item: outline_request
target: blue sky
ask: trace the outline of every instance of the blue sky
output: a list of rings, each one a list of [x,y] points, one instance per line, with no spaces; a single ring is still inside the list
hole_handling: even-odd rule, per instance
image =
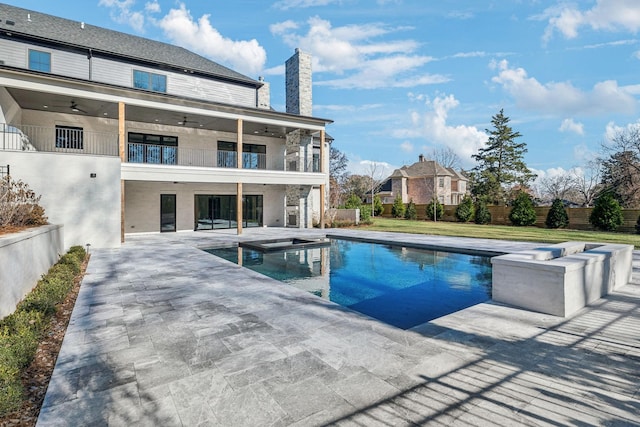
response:
[[[271,1],[239,0],[227,1],[119,0],[4,1],[9,4],[180,45],[256,79],[262,75],[271,85],[272,106],[284,112],[284,62],[298,47],[313,55],[314,115],[336,121],[327,130],[335,139],[335,146],[349,157],[351,172],[367,173],[372,162],[385,165],[387,171],[417,161],[418,155],[449,146],[460,156],[464,168],[474,167],[471,157],[486,140],[485,129],[490,128],[490,118],[502,108],[529,147],[525,162],[542,177],[557,175],[585,164],[616,131],[640,124],[638,104],[640,92],[640,0],[580,0],[571,2],[544,0],[440,0],[279,0]]]

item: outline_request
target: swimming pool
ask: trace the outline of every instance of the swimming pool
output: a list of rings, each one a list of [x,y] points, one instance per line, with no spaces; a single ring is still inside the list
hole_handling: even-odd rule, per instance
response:
[[[406,329],[491,299],[491,268],[490,257],[361,242],[331,238],[329,246],[324,247],[265,252],[244,248],[205,249],[210,253],[299,288],[397,327]]]

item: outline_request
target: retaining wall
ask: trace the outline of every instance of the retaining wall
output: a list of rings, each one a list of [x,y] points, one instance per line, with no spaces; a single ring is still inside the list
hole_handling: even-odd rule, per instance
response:
[[[56,263],[64,251],[63,225],[46,225],[20,232],[0,237],[0,319],[12,313],[15,309],[17,304],[34,288],[41,276],[47,272],[50,267]]]

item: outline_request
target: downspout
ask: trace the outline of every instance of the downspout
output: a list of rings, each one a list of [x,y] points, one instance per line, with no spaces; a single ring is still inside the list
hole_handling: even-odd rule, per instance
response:
[[[88,49],[87,58],[89,62],[88,67],[88,71],[89,75],[87,79],[92,80],[92,49],[90,48]]]

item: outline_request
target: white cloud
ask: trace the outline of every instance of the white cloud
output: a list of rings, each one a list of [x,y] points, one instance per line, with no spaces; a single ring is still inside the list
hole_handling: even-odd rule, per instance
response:
[[[400,144],[400,148],[403,152],[408,153],[409,153],[413,152],[414,148],[414,145],[408,141],[406,141]]]
[[[366,159],[362,159],[356,155],[347,155],[348,159],[348,163],[347,170],[352,174],[371,176],[373,170],[374,179],[379,180],[383,179],[389,176],[397,167],[386,162],[382,162]]]
[[[304,8],[322,6],[326,6],[335,3],[340,3],[342,0],[281,0],[274,3],[274,7],[284,10],[292,8]]]
[[[203,15],[197,21],[193,19],[183,2],[178,9],[171,9],[168,14],[158,21],[158,25],[172,42],[193,51],[225,64],[240,72],[254,76],[260,73],[266,61],[266,52],[256,39],[235,41],[225,37],[216,29],[212,26],[209,20],[209,15]]]
[[[442,146],[450,148],[459,156],[464,167],[472,165],[471,155],[476,154],[488,139],[487,135],[473,126],[462,125],[452,126],[447,123],[449,111],[457,107],[459,103],[452,94],[447,96],[439,96],[432,100],[428,99],[425,104],[430,111],[423,114],[413,111],[411,115],[412,127],[408,129],[402,129],[391,132],[393,136],[399,138],[424,138],[434,147]],[[419,97],[413,95],[414,99]]]
[[[98,4],[112,9],[111,18],[118,23],[129,25],[138,32],[143,33],[145,20],[144,16],[141,12],[131,10],[135,3],[135,0],[100,0]]]
[[[560,126],[559,131],[562,132],[571,132],[575,133],[579,135],[584,135],[584,125],[581,123],[574,122],[574,120],[569,118],[570,119],[564,119]]]
[[[145,5],[145,11],[149,12],[150,13],[159,13],[161,12],[161,8],[157,0],[153,0],[155,1],[147,2]]]
[[[623,126],[616,125],[614,122],[609,122],[605,129],[604,138],[605,136],[605,142],[613,141],[611,140],[620,133],[631,131],[635,132],[640,131],[640,118],[637,122],[633,123],[629,123]]]
[[[577,37],[579,29],[586,25],[594,30],[623,31],[634,33],[640,31],[640,3],[636,0],[597,0],[595,5],[591,8],[583,11],[574,5],[565,5],[555,6],[546,10],[542,17],[548,18],[548,24],[543,37],[545,41],[549,40],[557,30],[566,38],[573,38]]]
[[[503,89],[510,93],[521,108],[549,113],[557,113],[565,115],[573,115],[578,113],[589,114],[618,112],[625,113],[631,113],[635,110],[637,103],[636,99],[623,87],[618,86],[617,81],[609,80],[596,83],[590,91],[586,92],[575,87],[569,82],[551,82],[543,84],[534,78],[528,76],[526,71],[522,68],[511,68],[506,60],[502,60],[497,65],[500,74],[492,78],[493,82],[502,85]]]
[[[303,32],[298,24],[289,20],[270,26],[272,34],[281,37],[286,44],[293,48],[298,48],[312,55],[314,73],[333,73],[339,77],[332,79],[317,79],[314,84],[340,88],[354,88],[369,89],[385,87],[409,87],[446,82],[450,80],[447,76],[429,74],[421,69],[434,58],[417,53],[420,44],[414,40],[391,40],[377,41],[376,39],[396,32],[410,30],[408,27],[390,27],[380,24],[348,25],[334,28],[329,21],[313,16],[307,22],[307,33]]]

